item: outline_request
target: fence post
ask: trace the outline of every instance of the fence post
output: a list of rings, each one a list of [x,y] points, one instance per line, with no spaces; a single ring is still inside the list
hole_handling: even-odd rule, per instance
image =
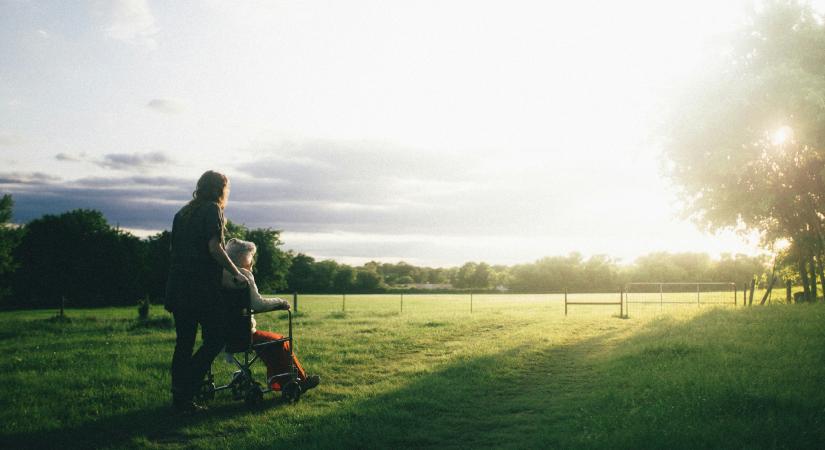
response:
[[[749,294],[749,297],[748,306],[751,306],[752,304],[755,290],[756,282],[755,278],[751,280],[750,296]]]
[[[628,287],[628,291],[625,292],[625,317],[629,317],[629,298],[630,284],[626,285]]]
[[[565,316],[567,316],[567,309],[568,301],[567,296],[568,292],[566,287],[564,291],[564,298],[565,312]]]
[[[660,312],[663,306],[663,283],[660,283]]]
[[[65,317],[65,303],[66,299],[65,296],[61,296],[60,312],[60,316],[61,318]]]
[[[624,317],[624,291],[622,287],[620,287],[620,318]]]
[[[295,313],[299,312],[298,311],[298,295],[297,291],[293,293],[293,308]]]
[[[786,302],[787,304],[791,304],[792,300],[792,283],[790,280],[786,280]]]

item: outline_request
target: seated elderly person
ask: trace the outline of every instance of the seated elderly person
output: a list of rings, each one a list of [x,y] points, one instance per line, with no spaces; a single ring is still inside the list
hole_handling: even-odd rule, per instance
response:
[[[252,272],[253,259],[257,249],[255,243],[232,238],[226,244],[226,252],[242,274],[247,279],[250,297],[250,303],[253,310],[258,312],[278,310],[288,310],[290,306],[287,300],[279,298],[264,298],[259,294]],[[258,351],[259,356],[267,366],[267,379],[273,389],[279,390],[283,380],[279,380],[272,375],[288,372],[290,361],[289,342],[285,342],[281,345],[270,345]],[[318,375],[307,375],[294,352],[292,352],[292,361],[297,371],[302,392],[317,386],[321,380]],[[284,338],[278,333],[257,330],[255,321],[253,316],[252,321],[253,343],[265,342]],[[225,288],[239,288],[229,271],[224,270],[222,283]]]

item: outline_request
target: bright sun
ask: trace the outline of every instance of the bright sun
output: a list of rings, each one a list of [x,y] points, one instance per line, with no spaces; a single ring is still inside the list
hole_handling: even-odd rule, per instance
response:
[[[771,141],[773,145],[777,146],[781,146],[787,143],[791,139],[793,134],[793,130],[789,126],[785,125],[786,126],[782,126],[774,131],[771,136]]]

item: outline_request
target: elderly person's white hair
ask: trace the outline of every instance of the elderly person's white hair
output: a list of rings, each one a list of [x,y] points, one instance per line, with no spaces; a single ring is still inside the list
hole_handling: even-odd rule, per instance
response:
[[[238,265],[242,264],[246,256],[253,257],[256,252],[257,248],[255,243],[234,238],[232,238],[227,243],[225,248],[227,254],[234,264]]]

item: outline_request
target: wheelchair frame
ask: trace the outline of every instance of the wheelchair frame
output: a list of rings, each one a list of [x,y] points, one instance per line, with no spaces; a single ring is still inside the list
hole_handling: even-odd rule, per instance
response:
[[[196,395],[199,400],[205,401],[214,399],[216,391],[230,390],[233,396],[237,401],[243,399],[248,406],[254,406],[262,402],[264,394],[275,391],[271,388],[272,379],[288,377],[288,381],[281,384],[281,394],[284,401],[291,404],[299,401],[302,391],[298,379],[293,357],[294,342],[293,337],[292,314],[291,310],[286,310],[288,314],[288,336],[280,339],[254,344],[252,341],[250,328],[249,343],[243,350],[230,352],[233,360],[238,369],[233,373],[230,381],[224,385],[216,385],[214,375],[210,367],[200,390]],[[269,377],[265,386],[254,379],[251,368],[254,363],[260,359],[257,351],[273,345],[283,345],[284,341],[289,343],[289,371]],[[250,321],[252,313],[250,309],[244,309],[243,317]],[[240,361],[235,355],[243,352],[243,357]]]

